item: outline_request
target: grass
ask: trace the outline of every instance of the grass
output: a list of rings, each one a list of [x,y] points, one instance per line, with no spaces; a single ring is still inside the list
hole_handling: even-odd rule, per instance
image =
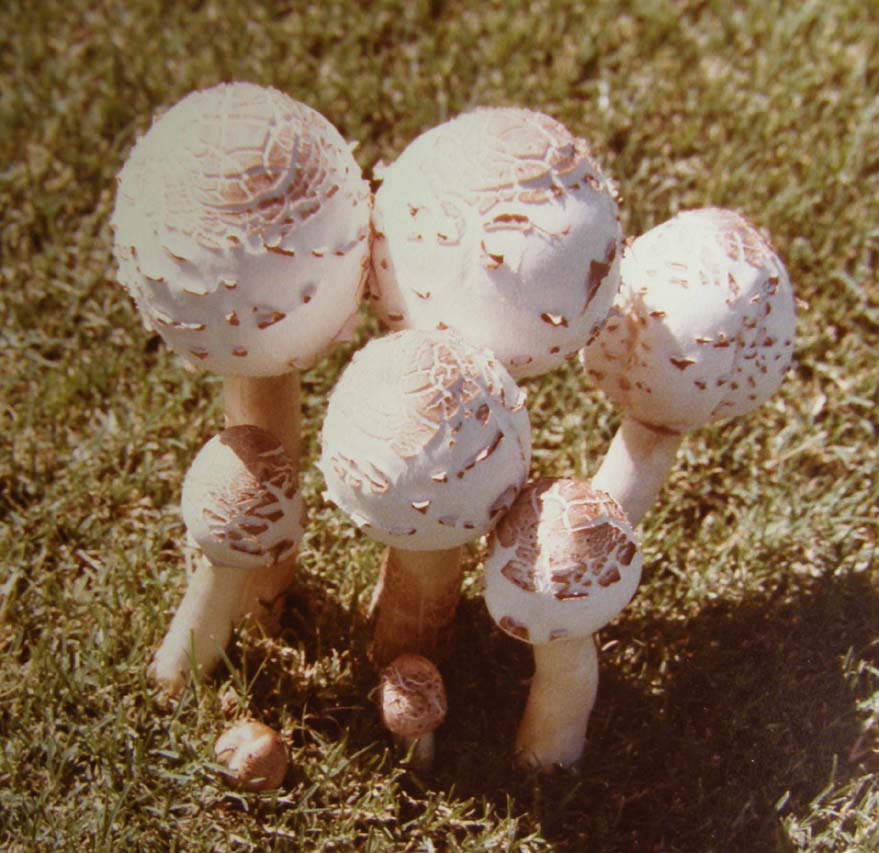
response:
[[[859,0],[724,3],[705,0],[568,3],[375,2],[366,13],[356,3],[93,2],[88,9],[54,0],[11,0],[0,12],[0,848],[11,850],[140,850],[869,851],[879,848],[879,574],[876,563],[879,298],[879,9]],[[625,232],[637,235],[680,209],[711,204],[734,207],[771,232],[801,299],[796,363],[780,393],[754,415],[693,434],[644,529],[645,580],[633,604],[602,635],[602,681],[583,768],[546,779],[513,771],[509,747],[531,674],[528,652],[493,629],[477,592],[478,549],[472,548],[454,655],[444,669],[452,704],[434,776],[420,779],[395,761],[371,705],[364,616],[379,552],[323,501],[313,462],[327,394],[353,349],[350,345],[304,376],[306,491],[313,517],[279,639],[242,635],[218,675],[166,708],[145,680],[144,667],[177,602],[183,580],[178,503],[183,472],[196,451],[220,426],[217,380],[184,371],[175,357],[144,333],[132,305],[114,282],[109,229],[116,172],[153,112],[224,78],[273,84],[321,110],[352,140],[364,170],[393,157],[420,131],[477,104],[520,104],[547,111],[587,138],[621,190]],[[535,474],[570,475],[594,470],[618,418],[572,367],[528,383],[535,434]],[[295,763],[278,795],[244,796],[223,787],[210,749],[226,718],[255,713],[282,731]]]

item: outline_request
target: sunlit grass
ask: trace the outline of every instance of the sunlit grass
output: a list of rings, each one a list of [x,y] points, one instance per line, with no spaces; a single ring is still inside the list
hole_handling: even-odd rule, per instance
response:
[[[0,848],[130,850],[868,851],[879,848],[879,595],[876,564],[879,299],[879,8],[857,0],[745,3],[698,2],[374,3],[366,13],[356,4],[96,2],[85,12],[74,3],[12,1],[0,17]],[[514,772],[509,749],[532,669],[528,651],[494,630],[478,595],[478,547],[471,548],[454,654],[444,667],[451,705],[434,777],[422,780],[398,767],[371,704],[364,617],[380,551],[321,499],[322,479],[312,466],[327,395],[349,355],[376,326],[304,376],[304,486],[312,517],[280,638],[243,635],[216,678],[188,690],[173,709],[158,700],[143,672],[180,596],[183,578],[179,492],[186,465],[221,424],[217,379],[191,373],[142,329],[135,309],[114,280],[109,229],[117,171],[151,115],[194,89],[232,78],[272,84],[320,110],[351,140],[364,171],[396,156],[419,131],[479,104],[517,104],[547,111],[590,142],[620,189],[625,232],[638,234],[681,209],[712,204],[737,208],[770,233],[801,298],[796,362],[781,392],[754,415],[689,436],[659,502],[644,524],[645,578],[636,600],[602,635],[602,681],[582,769],[546,779]],[[596,467],[618,418],[571,365],[527,386],[535,434],[535,474],[586,475]],[[293,767],[277,795],[243,795],[226,790],[212,766],[212,743],[229,716],[257,714],[282,732],[293,750]]]

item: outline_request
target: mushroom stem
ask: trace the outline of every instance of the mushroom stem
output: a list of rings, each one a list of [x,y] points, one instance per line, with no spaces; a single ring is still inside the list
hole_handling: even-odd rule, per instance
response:
[[[381,667],[405,652],[420,654],[435,662],[448,652],[459,595],[462,575],[461,546],[450,549],[425,552],[404,550],[390,547],[386,550],[378,582],[370,608],[370,616],[375,618],[372,655],[375,665]]]
[[[211,670],[221,659],[231,636],[234,621],[239,603],[249,572],[238,568],[214,564],[204,556],[200,556],[195,570],[188,579],[186,591],[167,632],[153,659],[150,669],[150,676],[172,695],[179,693],[192,670],[198,675]]]
[[[248,377],[232,376],[224,377],[223,394],[226,427],[249,424],[261,427],[271,434],[281,443],[297,470],[300,457],[300,387],[298,370],[276,376],[264,377]],[[295,553],[286,559],[248,573],[234,618],[235,625],[250,617],[268,634],[277,634],[280,629],[280,616],[285,594],[293,583],[297,561]]]
[[[397,749],[404,754],[411,754],[409,761],[409,766],[418,773],[426,773],[432,770],[435,761],[436,749],[435,732],[429,732],[416,738],[410,738],[394,735],[394,742]]]
[[[282,445],[293,462],[298,463],[300,451],[299,371],[292,371],[281,375],[266,377],[251,377],[229,376],[224,378],[223,387],[224,407],[227,427],[243,424],[250,424],[261,427],[273,435]]]
[[[608,450],[591,482],[593,488],[610,494],[622,507],[634,527],[640,522],[657,496],[674,462],[683,437],[682,433],[654,427],[630,417],[625,417],[613,438]]]
[[[535,669],[525,710],[517,733],[516,748],[518,761],[524,765],[548,771],[557,765],[568,767],[582,755],[588,721],[596,699],[598,683],[598,658],[593,634],[583,638],[560,640],[534,646]]]

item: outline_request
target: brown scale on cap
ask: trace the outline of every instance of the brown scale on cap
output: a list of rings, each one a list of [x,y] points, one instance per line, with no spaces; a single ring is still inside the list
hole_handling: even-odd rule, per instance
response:
[[[708,213],[715,221],[721,235],[722,244],[729,259],[734,262],[743,260],[752,267],[761,268],[773,259],[775,252],[766,240],[739,214],[733,211],[720,208],[709,208]],[[735,281],[730,277],[730,288],[735,290]],[[776,277],[775,284],[779,283]]]
[[[366,490],[379,494],[387,491],[390,485],[389,481],[384,473],[368,462],[361,464],[341,453],[337,453],[332,460],[333,469],[342,481],[360,490]]]
[[[609,241],[606,248],[604,261],[602,262],[595,260],[591,262],[586,283],[586,290],[587,296],[582,311],[585,313],[606,277],[610,273],[612,266],[617,254],[617,245],[615,241]]]
[[[511,636],[524,642],[530,642],[530,633],[527,627],[508,615],[500,619],[498,625],[504,632]]]
[[[618,504],[604,493],[596,492],[580,481],[543,479],[532,484],[499,523],[493,534],[504,548],[516,545],[516,556],[502,568],[501,574],[524,591],[537,592],[547,581],[555,597],[560,600],[587,597],[594,583],[605,588],[621,580],[618,566],[629,567],[637,552],[637,543],[628,532],[628,521]],[[546,578],[538,575],[539,555],[545,553]]]
[[[564,186],[564,182],[585,163],[588,167],[587,178],[591,178],[594,189],[603,191],[605,186],[590,173],[601,174],[583,140],[573,136],[564,126],[547,115],[523,109],[483,108],[478,111],[484,130],[480,132],[480,142],[491,141],[491,145],[481,144],[470,149],[465,157],[461,156],[460,143],[455,133],[439,134],[434,143],[434,157],[426,179],[436,186],[441,197],[452,187],[457,196],[476,206],[484,220],[483,227],[487,232],[507,229],[520,230],[533,228],[526,216],[505,214],[488,216],[498,205],[518,201],[532,205],[549,204],[564,194],[579,189],[579,185]],[[554,179],[550,189],[529,189],[528,185],[549,178]],[[463,230],[463,218],[445,205],[443,209]],[[502,257],[486,254],[498,267],[503,261]],[[447,235],[448,242],[460,240],[460,234],[453,238]],[[469,121],[467,114],[457,120]]]
[[[168,227],[189,234],[204,248],[222,249],[228,234],[272,231],[270,250],[278,251],[285,235],[319,211],[322,197],[331,197],[332,186],[325,187],[329,170],[323,142],[323,127],[313,112],[278,90],[240,85],[223,87],[205,98],[205,107],[193,131],[180,137],[183,148],[175,156],[198,166],[187,183],[178,182],[167,169],[152,177],[161,183]]]
[[[445,345],[442,341],[424,340],[401,355],[398,363],[405,404],[392,409],[386,406],[370,406],[368,399],[358,408],[357,419],[363,430],[375,436],[386,438],[394,452],[403,460],[419,456],[441,428],[458,415],[468,416],[470,403],[484,396],[484,391],[474,377],[485,375],[460,347]],[[380,471],[365,477],[360,469],[346,472],[342,469],[353,467],[350,460],[336,453],[333,462],[341,479],[364,480],[364,485],[370,486],[372,481],[385,479]],[[479,406],[476,415],[482,423],[488,423],[489,411],[488,406]],[[489,456],[498,444],[495,436],[482,451]],[[398,381],[393,376],[383,376],[380,381],[389,383]],[[477,454],[470,467],[485,459]]]
[[[504,437],[502,432],[498,431],[492,439],[491,442],[475,454],[472,459],[461,468],[457,474],[457,478],[462,478],[469,472],[476,468],[482,462],[488,459],[499,447]]]
[[[269,530],[270,526],[283,518],[284,511],[278,499],[279,494],[288,501],[293,501],[298,491],[298,481],[295,469],[281,444],[268,431],[249,425],[243,425],[225,429],[216,439],[222,444],[229,447],[242,464],[226,479],[221,478],[210,490],[201,511],[213,539],[240,553],[254,555],[265,554],[268,563],[276,562],[292,551],[296,543],[288,538],[268,546],[259,538]]]
[[[405,393],[415,396],[415,418],[424,419],[437,426],[450,420],[461,412],[463,408],[482,393],[480,386],[472,377],[481,373],[473,362],[460,349],[447,346],[442,343],[424,344],[418,347],[412,355],[412,368],[404,374],[403,388]]]
[[[286,313],[269,308],[254,308],[252,312],[256,315],[257,327],[260,329],[265,329],[285,319]]]

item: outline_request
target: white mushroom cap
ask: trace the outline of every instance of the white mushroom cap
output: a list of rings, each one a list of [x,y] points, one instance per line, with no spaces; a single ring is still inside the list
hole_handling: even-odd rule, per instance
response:
[[[229,781],[236,786],[252,791],[269,791],[281,786],[289,765],[289,752],[280,734],[265,724],[253,720],[239,722],[222,733],[215,745],[215,753],[220,762],[227,768]]]
[[[182,488],[182,514],[190,536],[213,563],[245,569],[270,565],[290,555],[302,538],[304,509],[295,468],[280,443],[267,431],[251,425],[241,425],[226,429],[214,437],[201,449],[187,472]]]
[[[436,667],[429,659],[417,654],[406,653],[397,657],[382,671],[378,698],[383,724],[392,734],[405,739],[417,739],[432,732],[442,724],[447,712],[447,699],[442,678]]]
[[[452,328],[468,341],[490,348],[516,378],[538,375],[554,369],[583,346],[608,315],[619,284],[619,249],[622,236],[614,190],[589,153],[587,144],[549,116],[522,108],[483,108],[461,115],[420,135],[385,172],[374,205],[373,299],[380,318],[391,328]]]
[[[681,213],[636,239],[624,252],[621,269],[622,283],[615,310],[596,339],[580,355],[587,373],[623,412],[647,424],[678,432],[702,427],[713,421],[744,414],[762,403],[777,390],[792,360],[795,329],[795,300],[786,269],[767,241],[740,215],[727,209],[707,208]]]
[[[163,114],[138,142],[119,176],[116,205],[112,219],[119,279],[137,302],[146,326],[159,332],[168,344],[191,364],[225,375],[269,376],[308,366],[327,348],[346,333],[357,310],[368,265],[370,193],[346,141],[322,115],[276,90],[247,83],[233,83],[191,93]]]
[[[523,392],[488,350],[471,346],[449,332],[408,330],[372,340],[356,353],[332,392],[323,427],[323,448],[319,465],[327,484],[326,495],[374,540],[406,550],[429,551],[454,548],[487,533],[526,481],[530,463],[530,423]]]
[[[501,519],[491,537],[485,567],[485,602],[498,627],[517,639],[539,646],[555,640],[583,638],[596,632],[619,613],[634,595],[640,579],[642,562],[638,540],[622,509],[608,494],[592,490],[585,482],[568,479],[539,479],[524,488],[509,512]]]

